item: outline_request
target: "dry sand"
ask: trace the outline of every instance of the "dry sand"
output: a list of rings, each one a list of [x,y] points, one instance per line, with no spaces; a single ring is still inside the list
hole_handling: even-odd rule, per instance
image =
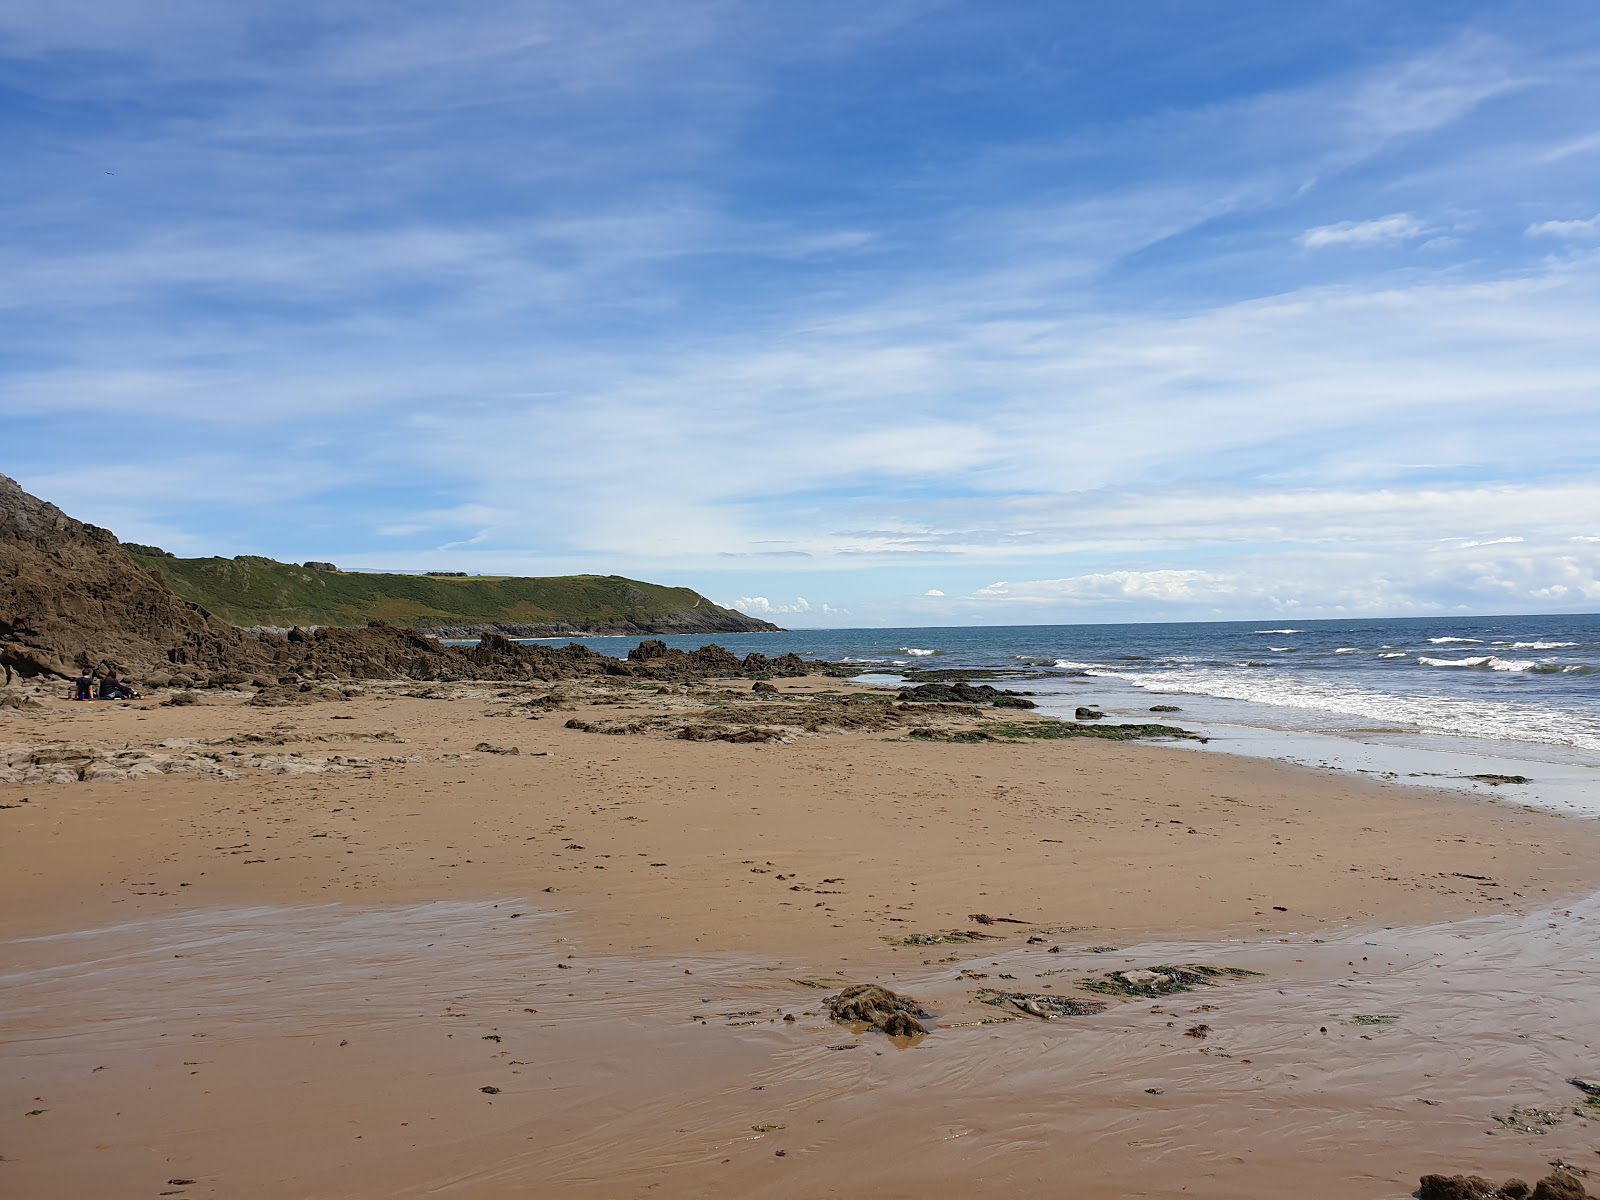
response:
[[[235,779],[190,774],[1,787],[0,900],[6,1020],[0,1100],[0,1195],[273,1197],[751,1195],[1272,1195],[1315,1178],[1315,1196],[1403,1196],[1425,1169],[1541,1174],[1552,1157],[1599,1168],[1600,1127],[1576,1115],[1565,1074],[1599,1074],[1600,1006],[1581,967],[1590,908],[1550,911],[1600,887],[1600,825],[1480,799],[1157,745],[1084,741],[936,745],[854,733],[744,746],[569,731],[564,711],[532,719],[480,684],[415,699],[390,688],[350,702],[266,710],[215,697],[191,707],[56,704],[0,723],[0,745],[169,746],[162,755],[222,754]],[[1176,961],[1249,966],[1263,976],[1048,1024],[975,1001],[978,987],[1076,994],[1082,977]],[[819,988],[865,978],[907,989],[934,1011],[934,1033],[909,1047],[826,1023]],[[580,716],[635,716],[678,700],[629,692]],[[1495,1124],[1515,1103],[1562,1114],[1539,1134]],[[894,945],[892,940],[955,931],[992,935],[981,943]]]

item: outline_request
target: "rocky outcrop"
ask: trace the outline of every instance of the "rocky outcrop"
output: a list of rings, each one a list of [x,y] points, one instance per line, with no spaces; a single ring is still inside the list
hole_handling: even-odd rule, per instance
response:
[[[174,595],[162,580],[138,566],[110,531],[72,519],[55,506],[26,493],[14,480],[0,474],[0,677],[70,676],[85,668],[112,666],[125,673],[177,668],[261,667],[273,656],[254,638]]]

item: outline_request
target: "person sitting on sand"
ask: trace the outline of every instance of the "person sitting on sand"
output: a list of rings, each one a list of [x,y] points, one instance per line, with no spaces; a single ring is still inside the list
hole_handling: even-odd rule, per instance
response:
[[[98,697],[101,700],[123,700],[136,698],[136,693],[121,682],[117,677],[115,670],[109,668],[100,681]]]
[[[75,682],[76,693],[74,698],[79,701],[91,701],[94,697],[94,689],[95,681],[91,668],[84,668]]]

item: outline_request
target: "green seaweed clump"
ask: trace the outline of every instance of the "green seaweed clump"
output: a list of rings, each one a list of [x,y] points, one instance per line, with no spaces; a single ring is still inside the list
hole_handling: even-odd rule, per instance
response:
[[[953,930],[940,933],[928,934],[912,934],[896,938],[885,938],[891,945],[906,946],[926,946],[965,943],[994,939],[999,936],[961,930]]]
[[[1182,966],[1162,965],[1141,969],[1106,972],[1101,976],[1080,980],[1080,986],[1092,992],[1109,995],[1153,998],[1190,991],[1202,986],[1213,986],[1222,979],[1258,976],[1262,973],[1234,967],[1217,967],[1195,964]]]
[[[1082,1016],[1098,1014],[1106,1010],[1107,1004],[1097,1001],[1087,1001],[1041,993],[1000,992],[989,989],[981,989],[976,998],[982,1003],[997,1007],[1011,1006],[1024,1013],[1035,1016],[1047,1021],[1066,1016]]]

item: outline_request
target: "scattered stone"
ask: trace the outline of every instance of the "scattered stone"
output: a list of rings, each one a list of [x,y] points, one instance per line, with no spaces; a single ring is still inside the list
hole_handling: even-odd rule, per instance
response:
[[[927,1034],[928,1030],[918,1019],[931,1015],[914,1001],[875,984],[856,984],[845,987],[838,995],[823,1000],[832,1020],[844,1024],[861,1024],[881,1030],[890,1036],[905,1037]]]
[[[1149,712],[1175,712],[1182,711],[1180,706],[1165,704],[1150,706]]]
[[[1185,1036],[1202,1040],[1208,1037],[1211,1031],[1211,1026],[1205,1023],[1201,1023],[1190,1027],[1185,1032]]]
[[[988,926],[998,923],[1027,924],[1028,922],[1018,919],[1007,917],[995,917],[982,913],[968,914],[968,919],[977,924]]]
[[[1075,709],[1075,719],[1080,721],[1097,720],[1104,718],[1104,712],[1087,706],[1080,706]]]
[[[490,1085],[488,1086],[484,1086],[479,1089],[482,1093],[492,1095],[499,1094],[501,1089],[495,1086]]]
[[[174,693],[161,702],[165,706],[186,706],[200,703],[199,694],[191,690],[187,690]]]
[[[757,681],[752,686],[752,692],[759,694],[768,694],[775,695],[779,693],[779,689],[774,684],[764,681]]]
[[[1567,1079],[1568,1083],[1591,1097],[1600,1098],[1600,1084],[1575,1077]]]
[[[473,748],[476,752],[488,754],[520,756],[521,752],[518,747],[499,747],[486,742],[480,742]]]

